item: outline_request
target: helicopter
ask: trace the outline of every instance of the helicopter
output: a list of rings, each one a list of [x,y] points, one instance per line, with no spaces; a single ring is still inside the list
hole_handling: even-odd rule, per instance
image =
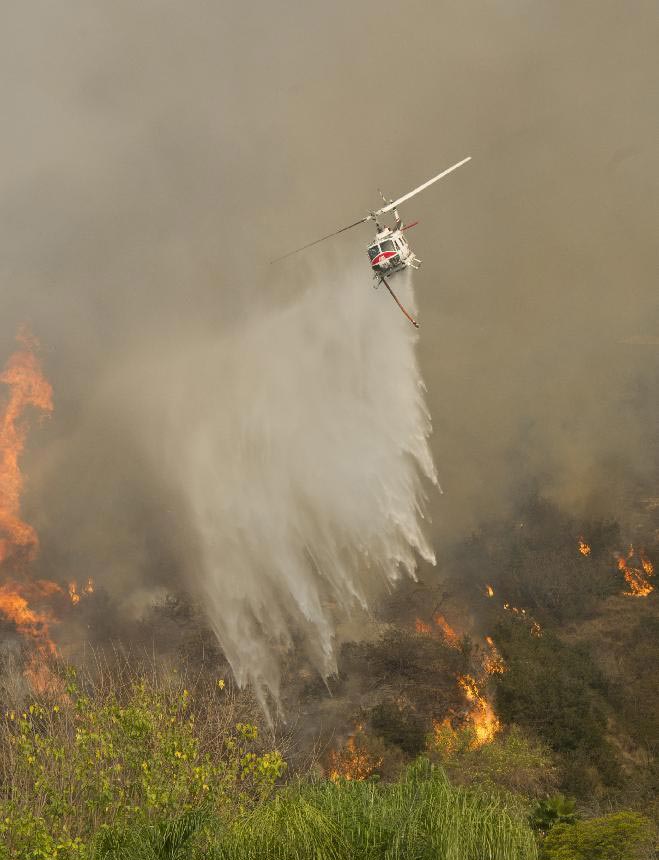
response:
[[[380,195],[385,205],[357,221],[311,242],[272,261],[277,262],[369,221],[375,221],[376,235],[368,246],[367,251],[373,276],[376,280],[375,287],[384,284],[398,306],[410,322],[418,329],[418,324],[401,303],[386,278],[407,268],[418,269],[422,262],[411,249],[403,233],[417,225],[417,221],[403,225],[397,207],[471,160],[471,156],[468,156],[396,200],[387,200],[380,190]],[[393,211],[395,226],[391,228],[380,223],[379,217]]]

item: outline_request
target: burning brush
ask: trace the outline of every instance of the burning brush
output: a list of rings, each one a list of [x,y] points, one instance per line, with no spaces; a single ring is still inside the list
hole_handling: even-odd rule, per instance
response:
[[[485,640],[488,649],[482,660],[482,667],[473,674],[466,674],[457,676],[457,682],[465,697],[468,708],[468,718],[473,728],[474,734],[473,747],[479,747],[491,742],[499,731],[501,727],[485,691],[488,677],[494,674],[501,674],[506,671],[506,666],[492,638],[488,636]],[[417,632],[426,635],[436,635],[445,641],[447,645],[456,649],[460,647],[460,638],[442,614],[436,613],[433,618],[435,628],[417,618],[415,625]],[[442,731],[450,731],[450,720],[441,723]]]
[[[45,378],[37,355],[38,341],[23,327],[17,336],[19,347],[9,358],[0,376],[0,383],[8,388],[5,399],[0,401],[0,615],[15,625],[17,632],[33,642],[34,651],[27,673],[35,687],[43,687],[45,674],[38,667],[39,658],[47,659],[56,655],[57,649],[51,637],[51,625],[56,622],[52,603],[67,592],[57,583],[47,580],[31,580],[28,568],[38,555],[39,543],[36,530],[21,518],[20,509],[24,481],[19,464],[25,447],[29,426],[26,415],[31,409],[43,417],[51,416],[53,408],[52,388]],[[68,586],[69,598],[74,605],[80,599],[75,582]],[[82,593],[92,593],[93,584],[90,578]]]
[[[643,550],[639,550],[638,555],[631,545],[626,555],[616,554],[618,570],[623,573],[629,589],[622,593],[626,596],[639,597],[646,597],[655,589],[650,580],[654,575],[654,568],[652,562],[648,559]]]

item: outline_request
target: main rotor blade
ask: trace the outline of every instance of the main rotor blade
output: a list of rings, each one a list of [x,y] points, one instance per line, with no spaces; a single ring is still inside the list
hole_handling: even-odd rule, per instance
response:
[[[323,237],[313,241],[299,248],[285,254],[271,261],[271,264],[275,263],[326,240],[368,221],[373,219],[373,215],[369,214],[369,215],[350,225],[341,228]]]
[[[392,210],[402,203],[424,190],[437,181],[455,170],[471,160],[471,156],[469,156],[445,170],[407,194],[390,203],[373,214],[378,215],[386,213]]]

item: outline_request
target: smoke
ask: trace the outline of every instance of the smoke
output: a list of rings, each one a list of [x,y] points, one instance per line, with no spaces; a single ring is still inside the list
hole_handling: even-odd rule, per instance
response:
[[[387,294],[373,294],[367,282],[366,235],[356,230],[272,270],[266,261],[364,215],[377,201],[377,187],[393,198],[470,153],[474,161],[404,207],[403,218],[421,222],[408,236],[424,264],[415,281],[422,328],[417,352],[434,429],[431,444],[445,494],[429,494],[430,539],[440,560],[447,545],[514,503],[520,485],[532,480],[562,506],[613,515],[620,491],[657,467],[657,185],[656,114],[658,17],[654,0],[638,0],[624,17],[616,0],[533,2],[366,3],[214,4],[206,0],[52,4],[39,0],[7,9],[0,38],[3,133],[0,143],[0,351],[9,356],[18,325],[27,321],[41,341],[44,372],[54,388],[55,416],[31,434],[23,463],[27,477],[23,516],[41,535],[41,572],[46,578],[94,580],[137,613],[157,587],[194,583],[204,588],[219,632],[225,640],[288,645],[295,628],[322,631],[313,657],[323,672],[330,665],[331,600],[339,610],[386,582],[403,540],[423,547],[412,518],[391,526],[390,545],[374,547],[381,571],[356,568],[357,549],[382,534],[386,511],[408,510],[416,496],[414,457],[430,472],[422,442],[411,442],[423,423],[421,391],[411,386],[412,333]],[[306,594],[289,581],[290,602],[269,607],[274,570],[303,570],[318,590]],[[401,493],[388,505],[370,472],[377,463]],[[258,602],[234,621],[230,611],[242,589]],[[304,545],[316,551],[325,579],[300,561]],[[301,490],[304,459],[319,488]],[[270,472],[257,458],[273,443]],[[221,631],[247,617],[245,634]],[[257,563],[236,562],[240,546],[255,557]],[[331,541],[333,535],[336,571],[325,562]],[[393,465],[386,457],[405,445],[408,451]],[[252,509],[260,480],[264,507]],[[309,277],[310,260],[328,275]],[[419,400],[401,410],[400,396]],[[270,416],[273,399],[287,405]]]
[[[434,554],[423,533],[424,479],[437,483],[428,441],[430,425],[415,348],[418,335],[383,288],[373,291],[367,273],[354,269],[338,279],[322,273],[287,308],[264,311],[239,330],[169,357],[166,364],[168,410],[159,420],[159,444],[149,446],[175,493],[184,501],[198,553],[197,580],[211,624],[240,683],[251,681],[263,697],[266,689],[278,697],[281,655],[296,642],[324,677],[336,670],[334,640],[335,617],[346,617],[406,572],[415,575],[415,552],[431,563]],[[407,272],[394,279],[403,301],[413,305],[411,277]],[[155,391],[165,369],[160,363],[156,372],[141,379],[140,390]]]

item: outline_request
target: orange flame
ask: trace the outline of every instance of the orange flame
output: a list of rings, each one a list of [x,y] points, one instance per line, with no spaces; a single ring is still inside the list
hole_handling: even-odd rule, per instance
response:
[[[489,653],[485,655],[483,666],[487,675],[499,674],[503,674],[507,668],[504,661],[493,640],[490,636],[486,636],[485,639],[489,649]]]
[[[13,623],[19,633],[32,639],[36,649],[26,672],[36,689],[43,689],[49,682],[49,671],[43,659],[56,654],[56,648],[50,636],[50,628],[54,618],[47,601],[63,591],[56,583],[44,580],[32,581],[25,579],[25,567],[37,557],[39,545],[35,529],[20,517],[20,505],[23,481],[19,463],[25,447],[28,429],[25,413],[31,408],[46,416],[51,414],[53,409],[52,388],[44,377],[36,353],[38,342],[26,329],[21,329],[17,336],[19,347],[9,358],[0,376],[0,383],[8,387],[8,395],[0,405],[0,566],[5,572],[5,578],[0,584],[0,614]],[[16,574],[14,578],[7,575],[9,565]]]
[[[80,601],[82,597],[87,596],[94,593],[94,584],[93,580],[90,576],[83,587],[81,592],[78,591],[78,586],[76,581],[71,581],[68,585],[68,593],[70,600],[73,605],[77,605]]]
[[[3,410],[0,414],[0,564],[6,561],[11,554],[22,551],[27,561],[34,559],[38,551],[38,540],[35,530],[20,518],[20,502],[23,480],[18,463],[24,449],[28,426],[22,419],[27,408],[31,407],[47,415],[51,414],[53,407],[51,386],[43,376],[39,362],[34,352],[38,342],[25,330],[21,330],[17,337],[20,347],[8,360],[0,377],[0,382],[9,387],[9,397]]]
[[[528,624],[529,624],[529,629],[532,635],[539,637],[542,635],[542,629],[539,623],[532,618],[527,612],[526,609],[513,606],[507,602],[503,604],[504,610],[510,612]]]
[[[455,648],[459,648],[460,640],[458,635],[455,631],[449,624],[443,615],[439,613],[436,613],[433,620],[440,629],[448,645]]]
[[[329,775],[331,780],[335,782],[341,779],[352,781],[362,781],[368,778],[379,768],[383,761],[382,757],[374,757],[366,750],[363,743],[364,735],[362,725],[357,725],[355,731],[348,739],[344,748],[338,751],[332,751],[329,756]]]
[[[628,591],[623,592],[624,596],[642,597],[646,597],[654,590],[654,586],[650,583],[649,579],[654,576],[654,568],[652,562],[648,559],[643,550],[638,551],[638,559],[641,565],[633,566],[630,563],[635,556],[635,551],[633,545],[630,545],[627,555],[617,554],[617,562],[618,568],[623,574],[628,586]]]
[[[586,557],[591,554],[591,548],[589,544],[584,540],[583,536],[578,537],[578,547],[579,551],[582,555]]]
[[[460,643],[460,638],[456,632],[449,624],[445,618],[441,613],[436,613],[433,619],[435,627],[419,618],[415,619],[415,629],[418,634],[431,636],[438,631],[441,636],[451,647],[458,648]]]
[[[469,714],[475,733],[474,747],[479,747],[491,742],[499,731],[501,726],[490,703],[481,692],[479,684],[473,676],[468,675],[458,677],[458,682],[472,708]]]
[[[485,588],[485,592],[487,596],[487,597],[491,598],[493,597],[495,592],[493,588],[490,584],[486,584]]]
[[[33,583],[21,584],[9,580],[0,585],[0,611],[4,616],[15,624],[17,630],[22,634],[31,637],[35,642],[39,652],[44,655],[53,655],[57,652],[55,646],[50,637],[50,625],[53,620],[52,614],[48,608],[37,610],[30,607],[29,599],[39,602],[62,590],[56,584],[48,581],[40,580]]]
[[[430,625],[418,618],[415,621],[415,629],[418,634],[431,635],[432,629]]]

